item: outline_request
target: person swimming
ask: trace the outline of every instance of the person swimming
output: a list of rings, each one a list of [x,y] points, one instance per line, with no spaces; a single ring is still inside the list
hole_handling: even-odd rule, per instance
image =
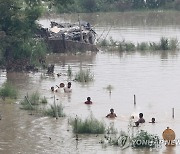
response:
[[[114,113],[114,109],[112,107],[110,110],[110,113],[105,117],[110,118],[114,118],[118,116]]]
[[[87,97],[87,101],[83,103],[88,104],[92,104],[91,97]]]
[[[154,119],[153,117],[149,123],[155,123],[155,118]]]

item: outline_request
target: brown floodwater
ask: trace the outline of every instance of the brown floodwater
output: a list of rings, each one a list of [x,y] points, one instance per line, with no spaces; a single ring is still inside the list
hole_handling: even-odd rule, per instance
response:
[[[135,149],[129,148],[122,150],[118,147],[112,146],[102,146],[99,142],[103,136],[101,135],[79,135],[80,140],[76,141],[75,136],[72,132],[72,128],[68,123],[68,118],[78,116],[84,119],[92,113],[97,119],[102,120],[108,125],[112,122],[118,130],[128,131],[129,118],[132,114],[137,118],[139,112],[143,112],[146,123],[138,128],[133,128],[135,132],[141,129],[146,130],[151,133],[156,134],[162,139],[162,133],[168,126],[176,132],[176,139],[180,139],[180,98],[179,94],[180,88],[180,56],[179,51],[160,52],[127,52],[129,53],[105,52],[101,51],[97,53],[88,52],[85,54],[69,55],[55,54],[47,55],[48,62],[55,65],[54,75],[47,75],[45,70],[41,70],[37,73],[15,73],[17,72],[8,73],[4,70],[0,70],[0,86],[7,80],[11,82],[19,91],[19,99],[13,104],[5,104],[0,99],[0,112],[2,116],[2,120],[0,120],[0,153],[5,154],[12,154],[23,153],[32,154],[36,153],[41,154],[49,154],[53,153],[58,154],[81,154],[85,153],[94,154],[130,154],[148,153],[157,154],[161,153],[168,154],[173,154],[180,153],[180,146],[170,147],[162,146],[155,149]],[[112,27],[107,37],[111,36],[115,39],[120,39],[124,38],[133,42],[140,41],[158,41],[161,36],[180,38],[180,22],[179,18],[180,13],[176,12],[135,12],[131,13],[116,13],[94,14],[81,14],[82,19],[89,21],[94,25],[99,37],[106,27],[106,33],[108,28]],[[32,93],[33,91],[37,91],[48,100],[49,104],[53,103],[53,97],[55,94],[57,104],[61,102],[63,104],[66,117],[57,119],[30,114],[32,113],[20,109],[19,101],[23,99],[24,95]],[[91,70],[94,75],[94,81],[87,84],[83,84],[73,81],[73,77],[68,79],[67,75],[68,65],[70,65],[74,74],[82,68]],[[62,82],[66,83],[71,80],[73,90],[71,94],[57,93],[51,93],[50,87],[55,86]],[[61,16],[53,16],[58,21],[68,21],[75,22],[77,15],[65,15]],[[105,118],[110,108],[114,108],[118,117],[114,120],[109,120]],[[94,105],[88,106],[83,103],[89,95],[92,99]],[[106,88],[109,84],[113,86],[112,92],[110,94]],[[153,124],[148,123],[152,117],[156,118],[157,123]],[[48,25],[48,18],[40,20],[44,25]],[[175,119],[172,118],[172,108],[175,108]],[[136,94],[136,106],[134,106],[133,97]],[[55,74],[62,73],[60,77]]]

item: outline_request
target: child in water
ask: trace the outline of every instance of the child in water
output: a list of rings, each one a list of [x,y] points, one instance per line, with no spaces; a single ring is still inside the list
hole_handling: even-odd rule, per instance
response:
[[[112,107],[110,110],[110,113],[105,117],[110,118],[114,118],[118,116],[114,113],[114,109]]]

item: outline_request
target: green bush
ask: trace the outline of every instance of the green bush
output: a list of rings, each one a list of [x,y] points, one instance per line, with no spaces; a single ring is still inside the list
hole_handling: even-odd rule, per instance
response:
[[[7,98],[16,99],[17,97],[17,90],[9,83],[5,82],[2,87],[1,89],[0,87],[0,95],[5,101],[6,96]]]
[[[79,72],[75,74],[75,79],[73,80],[80,82],[86,82],[93,81],[94,80],[94,76],[91,72],[90,69],[84,70],[80,69],[80,71]]]
[[[63,108],[62,104],[60,104],[55,106],[53,105],[51,105],[50,108],[47,109],[44,113],[45,115],[53,117],[56,117],[56,113],[58,117],[64,117],[65,115],[63,111],[64,108]]]
[[[132,140],[132,147],[137,148],[143,148],[141,147],[151,148],[155,147],[159,142],[159,137],[156,135],[150,134],[143,130],[141,130]]]
[[[75,119],[71,120],[71,124],[73,128],[73,132],[75,133],[79,133],[81,134],[85,133],[90,134],[101,134],[105,133],[105,124],[103,122],[99,121],[92,116],[89,117],[84,120],[84,121],[81,119],[77,117]]]
[[[138,43],[137,46],[137,50],[144,51],[148,50],[149,48],[149,47],[148,43],[144,42],[140,43]]]

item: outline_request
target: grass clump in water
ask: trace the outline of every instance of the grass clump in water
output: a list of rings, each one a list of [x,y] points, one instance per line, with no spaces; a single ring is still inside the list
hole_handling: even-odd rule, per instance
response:
[[[6,98],[15,99],[17,98],[17,90],[9,83],[5,82],[2,87],[1,89],[0,87],[0,98],[1,96],[4,101]]]
[[[132,147],[137,148],[145,148],[143,147],[150,148],[154,148],[157,144],[158,146],[159,141],[159,137],[157,135],[151,134],[143,130],[142,130],[133,138],[132,139]]]
[[[59,117],[65,117],[65,115],[63,111],[64,107],[63,108],[62,104],[61,104],[54,106],[55,105],[51,105],[50,108],[49,108],[43,113],[48,116],[54,117],[58,116]]]
[[[73,73],[72,75],[72,69],[69,64],[68,67],[67,73],[68,77],[72,77]]]
[[[89,82],[94,80],[94,76],[91,72],[90,69],[84,70],[80,69],[80,71],[79,72],[75,74],[75,79],[73,80],[80,82]]]
[[[99,121],[96,119],[91,115],[91,116],[87,118],[84,120],[81,119],[77,117],[75,119],[71,120],[71,124],[73,128],[73,132],[75,133],[84,134],[84,133],[89,134],[101,134],[105,133],[105,124],[103,122]]]
[[[34,92],[29,96],[25,96],[24,99],[19,103],[22,105],[21,109],[28,110],[34,110],[38,108],[38,105],[42,104],[46,104],[48,103],[46,98],[45,97],[41,99],[40,96],[39,92]]]

